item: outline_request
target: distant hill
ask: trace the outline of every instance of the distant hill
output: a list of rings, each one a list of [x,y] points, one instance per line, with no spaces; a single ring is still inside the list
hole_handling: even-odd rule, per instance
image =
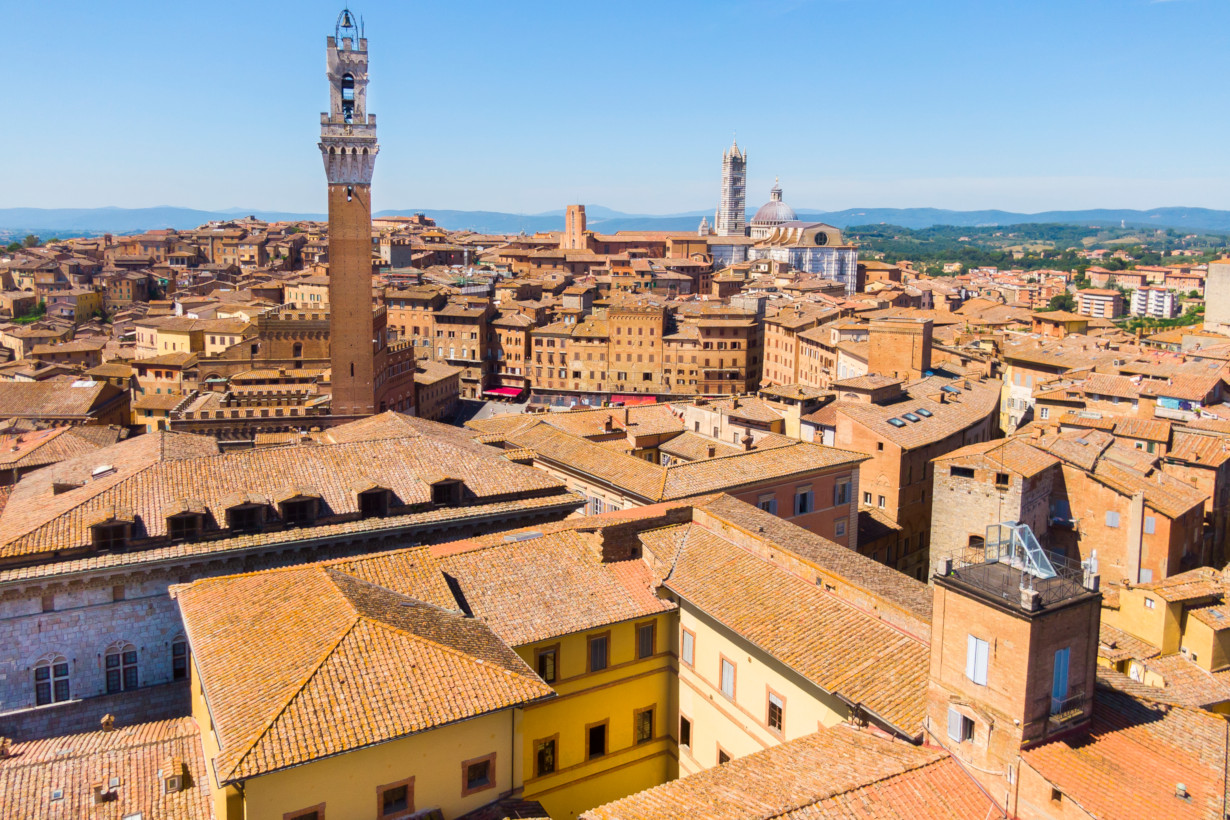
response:
[[[1147,210],[1107,209],[1056,211],[1028,214],[996,210],[960,211],[925,208],[854,208],[833,212],[798,210],[800,220],[823,221],[840,227],[886,223],[916,229],[939,225],[966,227],[1038,223],[1051,223],[1108,226],[1126,225],[1197,231],[1230,232],[1230,211],[1182,207],[1172,207]],[[37,234],[43,237],[97,234],[107,232],[122,234],[160,228],[188,229],[210,221],[232,219],[250,214],[269,221],[307,219],[324,220],[325,214],[234,209],[211,211],[166,206],[134,209],[118,208],[62,209],[12,208],[0,209],[0,234],[11,235]],[[382,210],[375,216],[408,215],[422,211],[449,230],[469,229],[489,233],[510,233],[558,230],[563,229],[563,210],[528,215],[489,211],[439,210],[426,208]],[[664,215],[627,214],[592,204],[586,208],[590,228],[606,233],[624,230],[694,231],[705,212]]]

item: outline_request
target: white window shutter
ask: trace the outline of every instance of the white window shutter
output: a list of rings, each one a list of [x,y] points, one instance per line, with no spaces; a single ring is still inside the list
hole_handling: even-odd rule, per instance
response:
[[[962,740],[961,733],[961,714],[954,709],[950,707],[948,711],[948,735],[950,739],[959,742]]]
[[[971,635],[967,635],[967,654],[965,675],[969,680],[974,681],[976,676],[976,669],[977,647],[978,639]]]
[[[989,643],[981,640],[977,640],[976,675],[975,682],[980,685],[987,685],[987,680],[989,653]]]

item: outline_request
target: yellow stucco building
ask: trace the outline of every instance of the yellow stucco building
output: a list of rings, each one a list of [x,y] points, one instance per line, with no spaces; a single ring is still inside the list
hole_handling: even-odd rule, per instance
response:
[[[409,817],[425,811],[455,819],[495,802],[520,801],[518,815],[573,819],[588,809],[853,718],[912,741],[923,710],[921,686],[890,686],[925,670],[926,644],[909,632],[925,621],[926,588],[847,549],[728,496],[720,495],[541,525],[537,528],[318,564],[201,581],[175,589],[194,659],[194,715],[200,725],[218,818],[294,820]],[[857,582],[820,566],[856,569]],[[867,650],[851,653],[850,634]]]

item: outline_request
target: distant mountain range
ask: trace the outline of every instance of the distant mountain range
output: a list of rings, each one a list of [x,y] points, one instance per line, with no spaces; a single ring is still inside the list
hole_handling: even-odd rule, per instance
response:
[[[1230,232],[1230,211],[1183,207],[1172,207],[1147,210],[1105,209],[1047,212],[1028,214],[997,210],[961,211],[926,208],[855,208],[832,212],[798,211],[800,220],[826,222],[839,227],[882,223],[917,229],[938,225],[966,227],[1036,223],[1061,223],[1097,226],[1171,228],[1201,232]],[[324,214],[233,209],[212,211],[173,207],[127,208],[112,207],[81,209],[0,208],[0,234],[12,236],[34,233],[42,237],[100,234],[106,232],[124,234],[159,228],[192,228],[210,221],[232,219],[250,214],[269,221],[326,219]],[[440,226],[452,230],[469,229],[486,233],[508,233],[562,230],[564,210],[528,215],[488,211],[437,210],[425,208],[379,211],[376,216],[410,215],[420,211],[435,219]],[[590,228],[607,233],[624,230],[695,231],[703,211],[666,215],[629,214],[590,204],[586,209]]]

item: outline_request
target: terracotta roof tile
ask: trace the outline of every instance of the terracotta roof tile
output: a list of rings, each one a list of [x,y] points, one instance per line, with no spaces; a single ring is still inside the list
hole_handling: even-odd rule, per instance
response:
[[[911,737],[920,732],[924,715],[929,650],[924,642],[907,635],[814,585],[703,529],[692,528],[664,585],[733,631],[757,645],[823,689],[860,705]]]
[[[1090,816],[1106,818],[1160,818],[1221,820],[1226,796],[1226,717],[1201,711],[1149,702],[1117,691],[1099,687],[1095,700],[1092,725],[1089,734],[1051,742],[1022,752],[1023,760]],[[1175,796],[1178,783],[1185,784],[1191,797],[1188,801]]]
[[[200,581],[174,589],[221,747],[214,762],[219,782],[233,782],[553,695],[553,691],[482,622],[352,576],[339,565],[315,565]],[[420,560],[431,560],[424,549]]]
[[[211,820],[213,815],[208,776],[199,731],[194,719],[182,718],[119,727],[109,732],[99,731],[14,744],[9,757],[0,759],[0,800],[5,818],[94,818],[98,820],[118,820],[138,814],[149,820]],[[169,759],[179,760],[184,776],[184,789],[164,794],[161,772]],[[91,788],[96,781],[109,785],[112,779],[118,780],[114,799],[96,805]],[[58,799],[51,799],[58,790],[63,795]]]
[[[843,726],[835,726],[691,775],[582,813],[583,820],[630,820],[650,817],[665,820],[703,817],[707,820],[768,820],[772,818],[964,818],[985,816],[992,804],[950,758],[939,752],[889,740]]]

